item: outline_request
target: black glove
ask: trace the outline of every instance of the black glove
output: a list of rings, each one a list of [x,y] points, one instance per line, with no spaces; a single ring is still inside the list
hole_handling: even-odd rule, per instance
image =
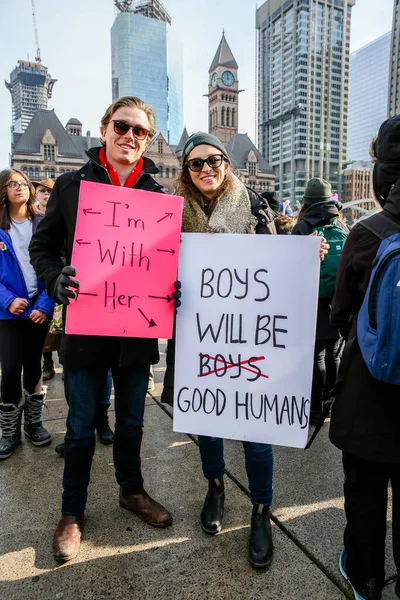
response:
[[[78,295],[80,284],[77,280],[71,278],[70,276],[76,276],[77,272],[74,268],[70,266],[65,266],[60,274],[57,278],[55,283],[54,292],[56,296],[61,303],[65,305],[70,305],[70,298],[75,299]],[[69,289],[69,287],[76,288],[78,291],[76,292]]]
[[[181,286],[181,282],[178,280],[174,282],[174,286],[176,291],[171,294],[171,295],[174,300],[174,306],[175,312],[176,314],[178,308],[182,305],[180,300],[181,296],[181,292],[180,290]]]

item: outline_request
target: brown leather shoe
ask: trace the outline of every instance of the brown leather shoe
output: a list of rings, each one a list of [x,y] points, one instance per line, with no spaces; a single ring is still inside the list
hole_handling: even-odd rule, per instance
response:
[[[140,517],[143,521],[152,526],[159,528],[163,528],[172,524],[172,516],[161,504],[154,500],[144,491],[137,493],[129,493],[125,492],[120,488],[119,502],[121,507],[131,511]]]
[[[63,515],[59,522],[54,534],[52,547],[54,559],[59,563],[63,563],[69,561],[77,555],[79,551],[83,525],[83,516],[75,516]]]

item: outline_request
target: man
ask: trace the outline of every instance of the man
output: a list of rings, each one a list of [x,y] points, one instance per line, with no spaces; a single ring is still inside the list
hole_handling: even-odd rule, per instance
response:
[[[144,406],[148,383],[150,365],[159,362],[158,341],[154,339],[69,335],[63,335],[60,351],[60,359],[64,367],[66,396],[69,407],[65,440],[65,462],[63,480],[62,515],[53,538],[53,554],[56,561],[65,562],[76,556],[79,550],[95,438],[94,433],[98,400],[110,367],[114,381],[116,418],[114,446],[114,462],[117,482],[120,486],[119,502],[122,507],[134,512],[147,523],[156,527],[166,527],[172,523],[172,515],[144,491],[141,470],[140,452],[142,437]],[[157,192],[161,191],[161,186],[151,177],[159,171],[151,160],[142,156],[155,132],[155,116],[151,107],[136,97],[124,97],[113,103],[106,111],[101,122],[101,135],[103,148],[91,148],[87,153],[90,159],[80,170],[60,176],[56,181],[45,217],[31,243],[31,260],[49,295],[66,304],[75,297],[80,283],[75,279],[76,271],[70,264],[77,213],[80,181],[89,181],[112,185],[119,185]],[[67,263],[64,269],[60,254],[65,242]]]

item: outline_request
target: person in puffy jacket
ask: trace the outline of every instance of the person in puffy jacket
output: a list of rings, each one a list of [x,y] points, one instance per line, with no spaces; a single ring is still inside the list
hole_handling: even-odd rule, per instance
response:
[[[42,217],[36,213],[33,190],[29,181],[23,173],[14,169],[6,169],[0,172],[0,364],[2,373],[0,392],[0,426],[1,430],[0,447],[0,459],[5,459],[11,456],[15,449],[21,441],[21,423],[23,409],[25,414],[24,425],[25,435],[37,446],[50,444],[51,436],[42,425],[42,409],[46,394],[42,384],[41,355],[54,303],[47,295],[33,268],[30,263],[28,250],[32,235]],[[21,384],[21,374],[23,370],[23,390]]]

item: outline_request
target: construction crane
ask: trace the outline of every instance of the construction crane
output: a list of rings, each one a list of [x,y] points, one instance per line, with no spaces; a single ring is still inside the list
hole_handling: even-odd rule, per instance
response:
[[[34,27],[35,42],[36,48],[36,55],[35,59],[37,63],[41,63],[40,48],[39,49],[38,33],[37,29],[36,16],[34,0],[31,0],[32,12],[33,21]]]

